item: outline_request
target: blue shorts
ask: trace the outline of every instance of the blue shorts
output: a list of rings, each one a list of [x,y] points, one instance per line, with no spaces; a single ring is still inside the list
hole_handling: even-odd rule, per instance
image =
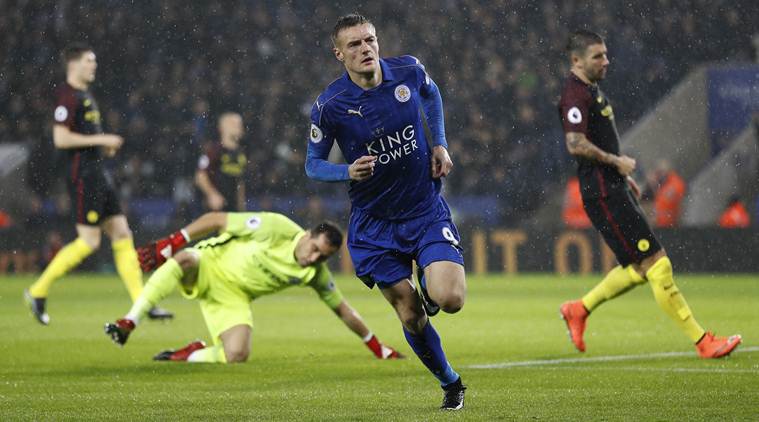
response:
[[[423,268],[436,261],[449,261],[464,265],[459,233],[452,221],[450,210],[441,196],[429,213],[416,218],[395,221],[376,218],[359,209],[352,209],[347,244],[357,275],[370,289],[377,283],[380,288],[392,285],[403,279],[410,278],[412,273],[412,261],[416,261],[419,267]]]

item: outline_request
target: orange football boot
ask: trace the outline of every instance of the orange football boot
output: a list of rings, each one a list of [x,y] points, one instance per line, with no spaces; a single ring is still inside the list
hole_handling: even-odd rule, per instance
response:
[[[560,309],[561,318],[565,321],[570,339],[579,352],[585,352],[585,345],[583,337],[586,325],[586,320],[589,314],[580,300],[579,300],[565,302]]]
[[[705,359],[714,358],[720,358],[729,355],[741,342],[743,338],[739,335],[733,335],[729,337],[715,337],[713,333],[707,332],[703,337],[696,345],[697,350],[700,357]]]

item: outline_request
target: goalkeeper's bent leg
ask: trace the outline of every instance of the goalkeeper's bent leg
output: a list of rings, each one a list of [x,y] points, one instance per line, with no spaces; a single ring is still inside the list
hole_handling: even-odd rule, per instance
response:
[[[207,347],[203,349],[198,350],[192,353],[187,359],[188,362],[207,363],[227,363],[226,356],[224,349],[222,345],[216,345],[211,347]]]
[[[170,294],[183,277],[184,272],[179,264],[174,258],[170,258],[167,262],[156,270],[145,285],[142,292],[136,300],[125,318],[131,320],[136,324],[147,314],[149,310]]]

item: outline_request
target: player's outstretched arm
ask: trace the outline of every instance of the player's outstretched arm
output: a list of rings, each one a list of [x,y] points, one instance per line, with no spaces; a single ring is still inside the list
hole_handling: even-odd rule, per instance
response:
[[[345,300],[342,300],[337,307],[333,309],[337,315],[349,329],[361,337],[364,343],[378,359],[399,359],[405,357],[392,348],[381,343],[376,336],[369,330],[356,310],[351,307]]]
[[[227,221],[227,213],[221,212],[210,212],[205,214],[182,229],[172,234],[167,237],[156,240],[144,246],[137,248],[138,258],[143,272],[148,272],[157,268],[165,262],[188,243],[195,239],[201,238],[210,233],[220,231],[226,227]]]
[[[586,136],[582,133],[576,132],[566,132],[566,144],[570,154],[609,165],[617,169],[622,176],[629,176],[635,168],[636,162],[633,158],[625,155],[616,155],[604,151],[588,140]]]
[[[209,234],[222,231],[227,225],[228,213],[224,212],[208,212],[192,222],[184,228],[191,239],[196,239],[204,237]]]

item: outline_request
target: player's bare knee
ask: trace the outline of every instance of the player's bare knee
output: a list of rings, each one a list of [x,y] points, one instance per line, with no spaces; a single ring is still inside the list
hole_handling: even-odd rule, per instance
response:
[[[447,313],[456,313],[462,309],[465,301],[465,294],[461,293],[454,293],[447,295],[447,297],[438,304],[443,311]]]
[[[89,241],[85,241],[90,247],[93,251],[95,251],[99,249],[101,245],[101,241],[100,238],[99,238]]]
[[[655,253],[655,254],[648,257],[643,260],[638,264],[636,269],[644,278],[646,274],[650,268],[654,266],[660,259],[666,256],[666,251],[662,248],[662,249]]]
[[[182,270],[186,271],[193,268],[197,266],[198,258],[196,254],[191,251],[184,250],[177,253],[174,258],[179,265]]]
[[[99,235],[91,235],[87,236],[80,236],[81,239],[94,251],[99,249],[101,244],[101,236]]]
[[[115,230],[109,233],[109,236],[113,242],[129,238],[132,238],[132,234],[131,230],[127,229],[118,229],[120,230]]]
[[[437,303],[444,312],[449,313],[455,313],[461,310],[464,306],[466,295],[466,284],[463,278],[452,283],[448,283],[445,291],[441,294]]]
[[[236,347],[225,347],[225,352],[227,363],[239,363],[246,362],[249,356],[250,351],[249,348],[243,347]]]

